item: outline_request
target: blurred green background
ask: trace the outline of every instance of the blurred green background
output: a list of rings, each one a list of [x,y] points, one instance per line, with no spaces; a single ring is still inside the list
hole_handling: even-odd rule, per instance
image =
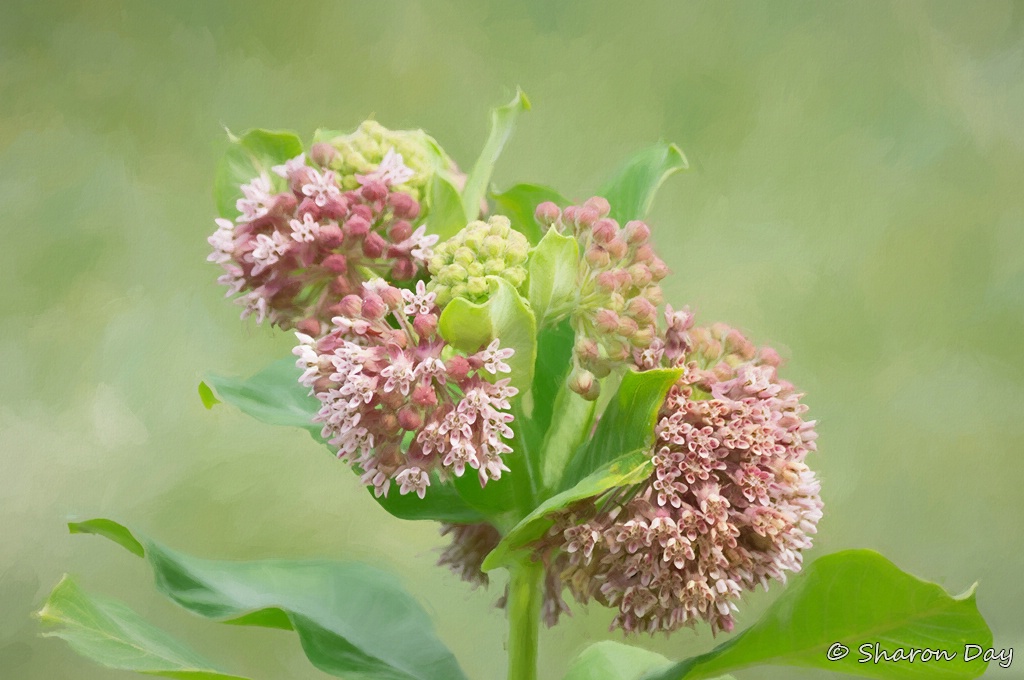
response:
[[[195,389],[204,373],[248,374],[291,346],[285,335],[237,321],[237,308],[223,303],[205,239],[213,229],[212,176],[224,143],[222,126],[291,128],[307,139],[316,127],[351,128],[370,114],[389,127],[424,127],[463,165],[470,165],[486,134],[487,111],[521,85],[533,101],[498,167],[495,182],[541,181],[583,199],[631,152],[660,138],[680,143],[693,167],[664,186],[650,219],[661,253],[673,269],[666,298],[696,308],[702,321],[728,320],[789,357],[784,375],[805,389],[820,431],[821,453],[809,459],[822,478],[826,515],[812,556],[847,547],[878,548],[903,568],[958,592],[979,580],[978,601],[1000,644],[1024,652],[1024,463],[1024,5],[1017,3],[831,3],[339,2],[6,2],[0,20],[0,461],[0,678],[129,678],[79,660],[62,642],[41,639],[31,614],[65,570],[77,574],[86,588],[122,598],[208,655],[258,679],[327,677],[308,667],[294,636],[277,631],[226,629],[191,618],[157,597],[144,564],[103,540],[66,535],[67,519],[109,515],[192,554],[221,557],[332,556],[364,560],[394,570],[434,613],[440,633],[473,678],[502,678],[503,618],[492,606],[503,582],[475,592],[433,564],[442,543],[433,525],[402,523],[385,514],[359,489],[356,478],[300,432],[262,426],[229,408],[204,411]],[[584,643],[606,637],[610,613],[595,607],[542,634],[543,678],[554,680]],[[674,657],[704,651],[714,643],[706,629],[638,642]],[[810,678],[821,674],[789,670],[740,672],[740,678]],[[753,596],[738,618],[743,628],[775,594]],[[1024,677],[1021,659],[990,677]]]

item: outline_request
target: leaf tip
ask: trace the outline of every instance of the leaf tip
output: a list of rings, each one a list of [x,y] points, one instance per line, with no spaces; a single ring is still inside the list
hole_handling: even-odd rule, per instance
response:
[[[517,86],[516,98],[513,100],[513,104],[517,102],[523,111],[529,111],[532,109],[532,105],[528,97],[521,87]]]
[[[212,409],[216,405],[222,403],[216,396],[211,388],[205,381],[201,381],[198,386],[198,393],[204,407],[208,410]]]

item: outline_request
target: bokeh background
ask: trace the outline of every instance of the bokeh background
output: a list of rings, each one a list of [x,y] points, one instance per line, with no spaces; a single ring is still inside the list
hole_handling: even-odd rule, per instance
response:
[[[436,616],[438,629],[473,678],[500,678],[504,620],[491,606],[503,583],[475,592],[433,565],[442,542],[431,524],[400,523],[377,508],[350,473],[301,432],[263,426],[226,407],[204,411],[195,390],[204,373],[248,374],[291,347],[285,335],[237,321],[237,309],[223,302],[205,240],[213,228],[212,176],[224,143],[223,126],[291,128],[308,140],[316,127],[350,128],[369,115],[394,128],[424,127],[462,164],[470,165],[486,134],[487,111],[521,85],[533,100],[497,169],[494,182],[541,181],[583,199],[631,152],[661,138],[679,143],[693,168],[668,180],[650,217],[659,249],[674,271],[665,288],[670,302],[694,306],[704,321],[727,320],[789,357],[785,375],[806,390],[822,438],[811,465],[820,472],[827,512],[812,556],[847,547],[877,548],[902,567],[958,593],[979,580],[978,601],[1000,644],[1024,656],[1024,354],[1024,4],[1009,2],[716,3],[462,2],[5,2],[0,31],[0,677],[26,679],[130,677],[82,662],[59,641],[41,639],[31,614],[66,570],[76,574],[87,589],[114,595],[235,670],[262,679],[327,677],[308,667],[294,636],[278,631],[227,629],[191,618],[156,596],[144,564],[101,539],[67,536],[66,520],[108,515],[193,554],[218,557],[327,556],[364,560],[395,571]],[[543,678],[554,680],[585,643],[608,637],[609,612],[593,607],[542,635]],[[714,642],[705,630],[638,642],[675,658],[708,649]],[[739,678],[809,678],[823,675],[789,669],[738,673]],[[753,596],[738,618],[745,627],[779,591]],[[992,678],[1024,677],[1024,657],[1007,670],[989,669]]]

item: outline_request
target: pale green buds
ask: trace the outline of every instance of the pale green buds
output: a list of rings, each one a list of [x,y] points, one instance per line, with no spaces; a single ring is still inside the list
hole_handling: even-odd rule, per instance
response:
[[[442,307],[453,298],[464,298],[472,302],[483,302],[491,291],[486,276],[497,276],[505,279],[519,290],[527,280],[526,262],[530,246],[526,236],[511,228],[509,219],[497,214],[485,221],[473,221],[450,239],[435,246],[428,267],[432,277],[427,289],[437,294],[436,303]]]

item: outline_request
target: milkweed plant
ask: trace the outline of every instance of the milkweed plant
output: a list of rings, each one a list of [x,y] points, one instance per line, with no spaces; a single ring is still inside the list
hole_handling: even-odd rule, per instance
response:
[[[574,202],[550,187],[524,183],[500,191],[491,185],[492,170],[528,100],[520,91],[509,104],[492,110],[490,137],[467,173],[423,130],[394,131],[370,119],[351,132],[318,131],[307,146],[293,133],[261,130],[231,136],[215,178],[216,220],[208,241],[220,284],[243,317],[290,334],[295,350],[247,378],[211,377],[198,388],[208,409],[223,401],[266,423],[304,428],[353,472],[394,520],[434,521],[447,542],[439,561],[472,585],[487,585],[492,572],[509,572],[497,604],[508,614],[507,678],[535,680],[539,632],[590,601],[613,612],[610,625],[638,644],[645,635],[704,628],[726,640],[701,656],[675,661],[631,644],[599,640],[570,662],[567,680],[706,679],[758,664],[796,665],[878,678],[973,678],[985,671],[986,659],[936,658],[912,667],[896,655],[869,663],[837,652],[880,640],[890,648],[961,650],[968,643],[989,647],[993,636],[976,608],[973,589],[958,597],[901,571],[876,552],[849,549],[804,563],[824,510],[813,465],[817,445],[816,423],[778,353],[733,326],[704,320],[681,300],[666,300],[660,284],[672,273],[655,248],[658,228],[644,219],[663,179],[687,165],[677,146],[662,143],[640,151],[591,196]],[[336,677],[411,680],[465,680],[466,674],[435,634],[424,608],[391,575],[358,563],[317,560],[216,561],[187,556],[106,518],[70,523],[71,532],[103,535],[149,563],[160,591],[188,611],[219,622],[294,630],[312,665]],[[123,604],[86,592],[65,576],[40,612],[45,634],[64,638],[77,652],[108,667],[178,678],[233,678],[139,618]],[[757,623],[736,633],[734,614],[754,588],[781,592]]]

